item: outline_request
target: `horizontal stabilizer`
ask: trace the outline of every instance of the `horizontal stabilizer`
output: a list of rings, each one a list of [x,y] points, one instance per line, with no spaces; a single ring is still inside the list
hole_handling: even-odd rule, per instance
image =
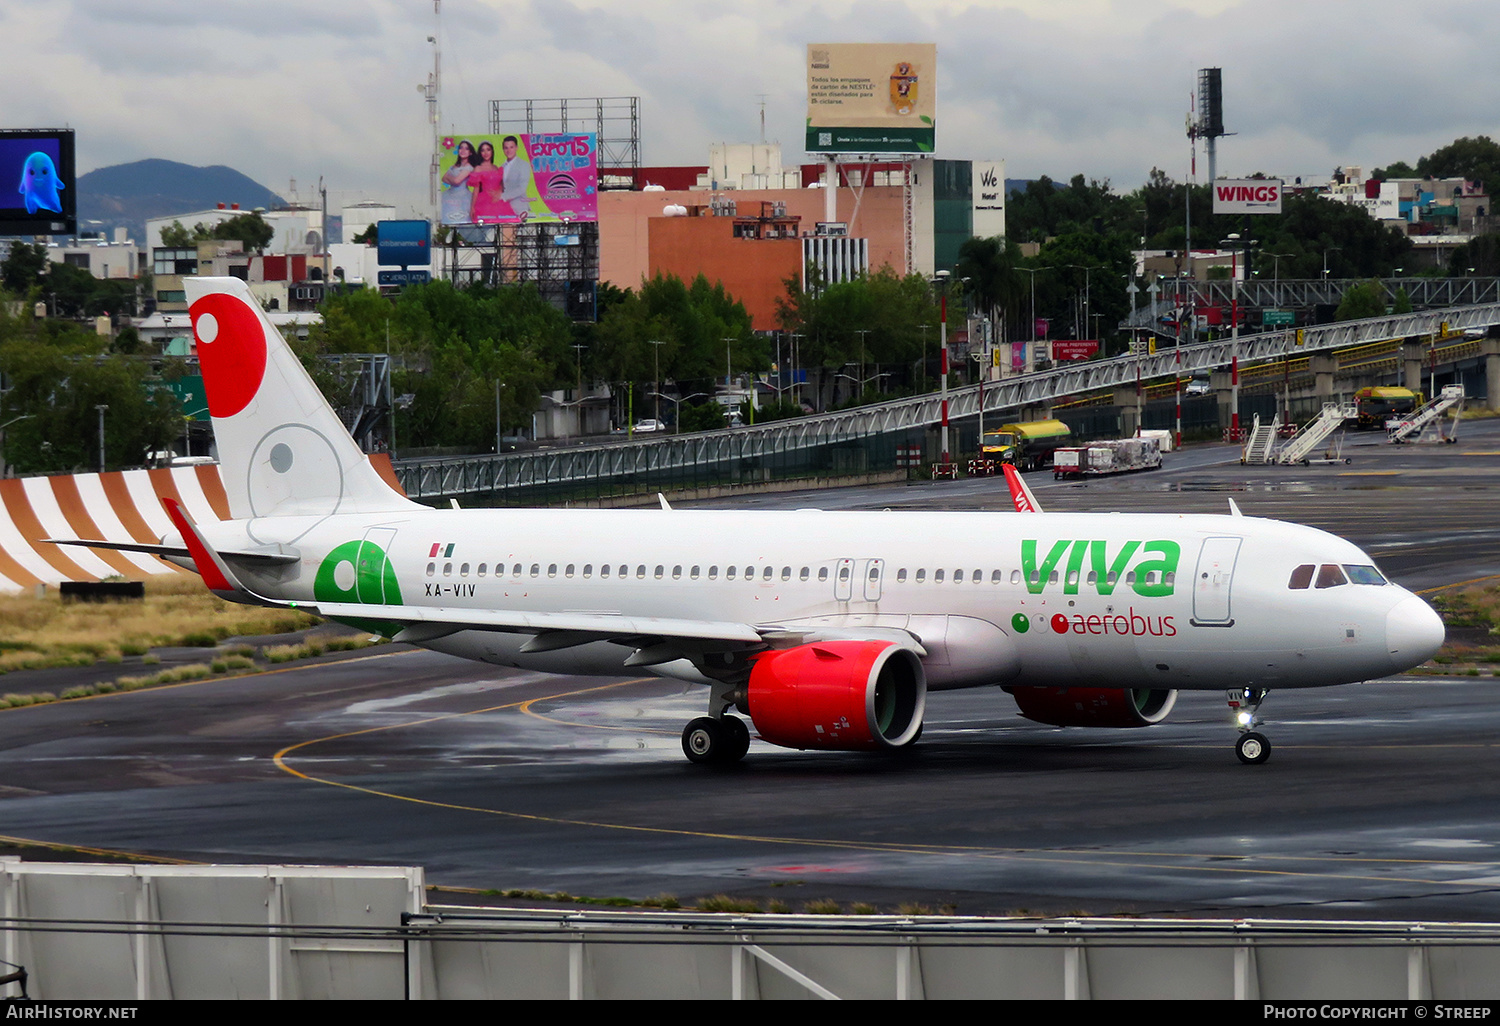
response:
[[[45,543],[124,551],[140,552],[163,557],[173,556],[181,558],[191,558],[190,549],[185,545],[176,546],[161,544],[129,543],[84,539],[41,539]],[[218,555],[227,559],[276,565],[296,563],[302,558],[296,553],[277,550],[227,550],[219,549]]]

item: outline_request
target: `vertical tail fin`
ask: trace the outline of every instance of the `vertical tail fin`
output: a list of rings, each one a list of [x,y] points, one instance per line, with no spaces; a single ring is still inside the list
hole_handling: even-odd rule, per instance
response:
[[[1015,467],[1008,463],[1002,464],[1002,470],[1010,490],[1013,503],[1018,512],[1042,512],[1041,507]]]
[[[415,504],[396,493],[370,464],[244,283],[236,278],[186,278],[185,287],[220,460],[221,475],[234,519],[290,515],[324,516],[337,512],[375,512],[411,509]]]

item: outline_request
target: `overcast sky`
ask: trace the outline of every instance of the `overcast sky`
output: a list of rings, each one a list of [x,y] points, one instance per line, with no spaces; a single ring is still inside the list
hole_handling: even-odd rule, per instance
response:
[[[490,99],[639,95],[645,165],[705,164],[710,143],[758,140],[763,101],[768,139],[781,141],[787,164],[800,162],[805,103],[804,48],[814,42],[935,42],[938,48],[937,131],[939,157],[1005,159],[1011,178],[1089,176],[1134,189],[1156,165],[1181,180],[1190,159],[1183,126],[1199,67],[1222,66],[1226,128],[1237,135],[1220,142],[1219,174],[1327,175],[1337,165],[1376,166],[1416,158],[1464,134],[1500,136],[1500,4],[1490,0],[1253,0],[753,0],[735,5],[709,0],[444,0],[440,31],[429,0],[2,0],[0,15],[0,127],[75,127],[80,171],[151,157],[234,167],[285,196],[293,177],[304,202],[324,176],[332,205],[366,199],[394,202],[407,214],[425,201],[431,130],[420,90],[433,66],[432,34],[441,39],[444,129],[470,133],[486,131]]]

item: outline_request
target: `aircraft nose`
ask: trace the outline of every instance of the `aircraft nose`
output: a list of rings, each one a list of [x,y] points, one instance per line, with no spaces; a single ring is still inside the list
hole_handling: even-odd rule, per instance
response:
[[[1408,669],[1429,660],[1439,649],[1445,638],[1445,629],[1439,614],[1420,598],[1412,594],[1399,602],[1387,613],[1386,626],[1387,647],[1393,664],[1398,670]]]

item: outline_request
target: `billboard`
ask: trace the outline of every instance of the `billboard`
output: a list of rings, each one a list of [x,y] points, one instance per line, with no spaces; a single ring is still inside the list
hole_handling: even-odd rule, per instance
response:
[[[513,133],[457,135],[444,138],[437,157],[440,177],[440,220],[445,225],[597,221],[598,161],[596,133]]]
[[[1213,182],[1213,214],[1281,214],[1283,181],[1275,179],[1248,179],[1244,180],[1218,179]]]
[[[425,267],[431,263],[431,226],[427,220],[382,220],[377,223],[377,259],[380,266]]]
[[[810,153],[933,153],[935,144],[936,44],[905,43],[901,44],[810,44],[807,49],[808,108],[805,149]]]
[[[981,161],[975,160],[971,164],[972,213],[973,235],[982,238],[990,238],[1005,235],[1005,161]]]
[[[1099,340],[1055,340],[1051,344],[1053,361],[1084,360],[1091,359],[1099,352]]]
[[[74,134],[72,130],[0,130],[0,235],[75,234],[77,198],[74,159]]]

